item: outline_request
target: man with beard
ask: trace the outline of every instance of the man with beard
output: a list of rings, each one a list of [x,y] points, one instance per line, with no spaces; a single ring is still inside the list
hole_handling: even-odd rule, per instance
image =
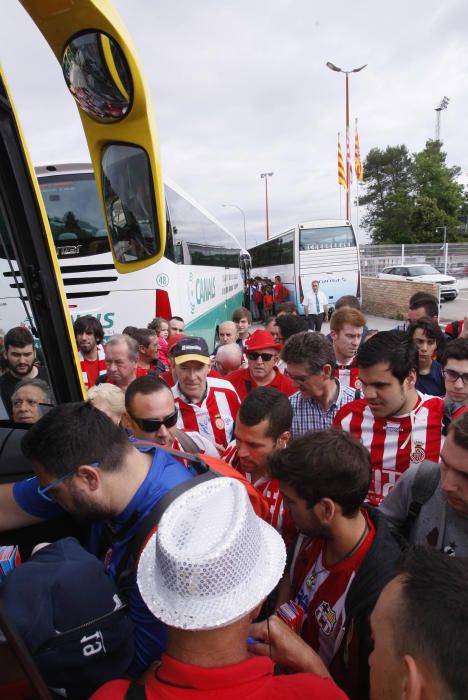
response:
[[[129,545],[136,536],[144,520],[163,496],[174,487],[192,477],[191,472],[172,456],[152,445],[135,447],[129,440],[124,430],[113,423],[109,417],[89,403],[80,402],[61,405],[51,410],[37,423],[31,427],[22,442],[23,454],[33,462],[36,478],[0,486],[0,531],[20,527],[59,517],[65,511],[76,517],[92,521],[88,550],[104,560],[109,574],[117,580],[119,565]],[[165,626],[154,618],[142,600],[132,570],[125,585],[129,613],[134,625],[135,655],[127,673],[134,677],[140,676],[152,662],[159,658],[165,647],[166,631]]]
[[[229,464],[239,470],[266,499],[269,509],[268,522],[281,534],[287,545],[294,541],[296,530],[285,508],[277,480],[271,478],[268,472],[268,459],[275,449],[285,448],[289,439],[292,411],[288,398],[278,390],[272,387],[259,387],[248,394],[241,404],[235,425],[235,437],[221,457]]]
[[[3,403],[10,416],[12,415],[11,397],[18,383],[22,380],[26,379],[39,378],[49,383],[48,373],[44,367],[38,367],[35,365],[36,359],[36,352],[34,344],[34,339],[31,332],[25,327],[20,326],[10,329],[4,337],[4,355],[6,362],[6,371],[0,378],[0,392]]]
[[[334,418],[334,426],[350,433],[370,451],[372,466],[372,481],[367,500],[373,505],[378,505],[396,484],[401,476],[413,465],[419,466],[424,460],[437,461],[445,438],[446,423],[467,409],[452,402],[445,402],[442,397],[426,395],[416,390],[418,355],[416,347],[406,333],[395,331],[383,331],[378,333],[361,346],[357,354],[357,362],[364,398],[352,401],[341,408]]]
[[[78,348],[78,353],[84,384],[87,389],[94,386],[99,376],[104,375],[106,371],[106,366],[104,350],[102,343],[104,336],[104,331],[99,319],[91,315],[85,315],[77,319],[74,323],[73,327]]]
[[[300,534],[295,547],[291,565],[282,585],[282,602],[291,599],[303,612],[300,635],[317,652],[335,680],[352,699],[364,700],[369,694],[369,676],[368,659],[371,649],[369,616],[384,586],[393,578],[400,548],[380,513],[363,505],[371,479],[371,466],[369,452],[348,434],[340,431],[320,431],[300,436],[284,449],[275,451],[268,460],[271,476],[278,480],[285,504]]]

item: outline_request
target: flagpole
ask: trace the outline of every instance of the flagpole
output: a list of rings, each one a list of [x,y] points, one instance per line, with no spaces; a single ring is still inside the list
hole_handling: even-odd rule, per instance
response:
[[[355,163],[356,183],[356,238],[359,242],[359,177],[360,177],[358,172],[356,172],[357,168]],[[356,158],[356,138],[357,130],[358,118],[355,118],[355,160]]]
[[[341,188],[342,186],[338,179],[339,195],[339,214],[341,220],[342,214],[342,205]],[[340,147],[340,132],[338,132],[338,147]],[[338,162],[338,166],[339,168],[339,164]]]
[[[349,76],[348,72],[345,72],[346,78],[346,141],[347,145],[346,162],[346,178],[347,186],[346,209],[346,218],[349,223],[350,221],[350,158],[349,135]]]

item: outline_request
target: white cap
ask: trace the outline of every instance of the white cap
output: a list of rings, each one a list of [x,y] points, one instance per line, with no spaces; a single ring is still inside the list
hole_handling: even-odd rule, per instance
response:
[[[191,630],[211,629],[224,626],[245,616],[257,606],[274,588],[283,573],[286,557],[285,545],[276,530],[255,514],[245,488],[238,480],[226,477],[220,477],[195,486],[178,497],[167,509],[161,519],[158,530],[149,540],[140,557],[137,576],[139,589],[145,603],[156,618],[173,627]]]

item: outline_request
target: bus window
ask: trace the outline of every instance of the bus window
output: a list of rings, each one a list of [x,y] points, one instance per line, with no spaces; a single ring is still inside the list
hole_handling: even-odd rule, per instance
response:
[[[39,182],[53,236],[58,258],[81,257],[102,253],[106,253],[110,251],[103,215],[94,179],[84,174],[76,174],[51,176]]]
[[[329,248],[356,247],[356,241],[351,226],[341,226],[339,227],[330,227],[307,229],[300,229],[299,249],[302,251],[307,250],[313,250]]]

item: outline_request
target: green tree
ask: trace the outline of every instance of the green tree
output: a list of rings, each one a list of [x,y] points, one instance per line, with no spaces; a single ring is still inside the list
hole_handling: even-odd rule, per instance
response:
[[[447,240],[453,241],[465,239],[463,220],[467,212],[467,193],[457,180],[462,170],[456,166],[450,168],[446,164],[446,157],[440,141],[429,140],[422,151],[409,155],[406,146],[388,147],[385,151],[371,149],[364,164],[364,179],[365,194],[360,202],[368,207],[363,220],[364,227],[370,232],[374,243],[422,243],[437,242],[441,240],[441,232],[435,229],[447,226]]]
[[[411,159],[406,146],[401,145],[394,147],[388,146],[385,151],[375,148],[370,151],[364,163],[364,181],[365,193],[359,202],[367,207],[366,213],[362,220],[363,226],[371,232],[374,243],[382,243],[390,241],[397,243],[405,242],[410,235],[410,216],[412,205],[412,194]]]

